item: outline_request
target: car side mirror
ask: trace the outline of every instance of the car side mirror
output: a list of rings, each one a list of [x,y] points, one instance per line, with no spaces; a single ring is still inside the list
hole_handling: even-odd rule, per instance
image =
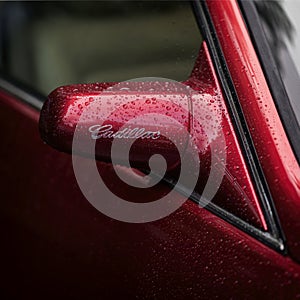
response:
[[[179,153],[184,155],[193,136],[200,152],[205,152],[209,146],[209,139],[203,128],[203,123],[196,122],[192,112],[193,106],[192,102],[200,101],[202,108],[206,115],[204,119],[207,126],[210,122],[211,131],[215,129],[214,123],[222,120],[218,114],[214,116],[208,105],[213,100],[213,96],[209,93],[195,91],[188,85],[163,80],[158,81],[125,82],[117,84],[104,83],[96,84],[66,86],[57,89],[51,93],[41,112],[40,123],[40,130],[42,138],[46,143],[59,150],[70,153],[74,152],[86,156],[95,156],[99,161],[112,162],[111,152],[113,144],[118,144],[114,157],[114,163],[125,164],[128,159],[128,150],[131,166],[138,169],[147,170],[150,157],[154,154],[159,154],[166,158],[168,171],[177,167],[180,163]],[[95,143],[95,151],[89,147],[90,143]],[[74,138],[79,141],[75,147]]]
[[[193,156],[198,162],[198,155],[210,157],[210,151],[211,142],[219,137],[223,137],[222,116],[219,100],[220,96],[218,92],[211,64],[208,60],[204,47],[200,52],[201,61],[195,67],[189,80],[183,83],[163,79],[147,78],[119,83],[100,83],[71,85],[58,88],[50,94],[42,109],[40,117],[40,133],[43,141],[60,151],[96,158],[101,161],[127,165],[147,172],[150,168],[151,158],[154,154],[159,154],[166,159],[166,171],[171,172],[180,166],[182,156],[189,157],[193,151]],[[156,164],[160,165],[162,161],[158,160]]]

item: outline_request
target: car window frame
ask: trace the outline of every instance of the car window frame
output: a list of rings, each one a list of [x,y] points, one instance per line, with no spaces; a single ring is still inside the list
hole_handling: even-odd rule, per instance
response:
[[[243,113],[239,99],[232,80],[226,60],[221,48],[213,21],[206,2],[208,0],[193,0],[194,11],[203,37],[207,44],[216,73],[219,80],[233,125],[252,181],[255,187],[256,192],[258,196],[259,202],[268,226],[268,231],[263,231],[245,222],[241,222],[236,218],[229,215],[225,216],[225,220],[229,221],[242,230],[258,240],[282,254],[287,253],[285,236],[281,226],[279,218],[271,195],[258,157],[255,148],[246,120]],[[209,205],[205,208],[210,209]]]

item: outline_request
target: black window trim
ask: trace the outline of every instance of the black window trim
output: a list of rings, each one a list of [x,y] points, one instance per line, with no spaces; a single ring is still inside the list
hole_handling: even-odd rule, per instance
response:
[[[46,99],[46,97],[24,84],[23,84],[18,81],[4,75],[3,72],[0,72],[0,88],[5,91],[11,95],[15,96],[17,99],[35,109],[39,111],[42,109],[43,103]]]

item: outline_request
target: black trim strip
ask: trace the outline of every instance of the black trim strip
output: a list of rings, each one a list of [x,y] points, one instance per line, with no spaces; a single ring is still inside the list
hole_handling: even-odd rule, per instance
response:
[[[35,92],[29,90],[29,89],[22,85],[17,83],[10,79],[8,79],[0,75],[0,88],[19,99],[20,101],[24,102],[28,105],[40,111],[42,107],[43,103],[46,99],[47,98],[42,96],[42,95]]]
[[[298,163],[300,163],[300,144],[299,140],[300,134],[300,127],[298,123],[287,93],[281,78],[281,76],[267,40],[257,11],[253,1],[245,0],[239,0],[239,4],[249,33],[259,59],[274,102],[284,127]]]
[[[227,211],[213,203],[209,201],[201,201],[201,195],[195,192],[190,195],[183,186],[178,185],[178,182],[174,182],[173,180],[168,178],[164,178],[163,181],[164,182],[171,187],[181,194],[187,197],[195,203],[199,205],[199,207],[207,210],[234,226],[238,228],[244,232],[255,238],[266,245],[284,254],[285,247],[284,249],[284,244],[282,240],[275,237],[268,232],[263,231],[250,224],[231,213]]]
[[[269,246],[282,253],[286,254],[285,240],[269,189],[259,162],[253,142],[233,83],[222,51],[219,43],[215,29],[205,2],[198,0],[193,1],[194,11],[196,15],[199,26],[208,46],[217,75],[220,81],[223,92],[227,101],[229,111],[246,163],[249,168],[250,174],[263,209],[269,232],[264,232],[228,213],[225,214],[214,207],[206,208],[210,210],[224,218],[234,225],[250,234]]]

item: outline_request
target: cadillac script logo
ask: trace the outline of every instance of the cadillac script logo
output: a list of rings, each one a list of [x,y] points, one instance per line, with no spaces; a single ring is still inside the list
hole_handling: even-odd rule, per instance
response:
[[[113,131],[112,128],[113,126],[110,124],[106,125],[94,125],[90,127],[89,128],[89,132],[91,132],[91,138],[95,140],[97,139],[104,138],[133,139],[139,139],[137,138],[146,139],[158,139],[160,136],[160,131],[146,131],[146,129],[137,127],[133,128],[123,128],[122,130],[118,131]]]

